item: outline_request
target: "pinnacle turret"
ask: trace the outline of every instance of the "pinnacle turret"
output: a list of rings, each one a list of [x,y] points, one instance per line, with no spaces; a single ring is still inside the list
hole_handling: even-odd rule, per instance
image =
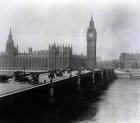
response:
[[[14,40],[12,38],[11,26],[10,28],[10,32],[9,33],[8,40],[9,42]]]

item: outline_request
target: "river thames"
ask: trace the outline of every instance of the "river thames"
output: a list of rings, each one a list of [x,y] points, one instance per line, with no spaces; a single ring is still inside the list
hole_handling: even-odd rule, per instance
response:
[[[89,111],[84,114],[80,117],[76,123],[140,123],[140,79],[116,79],[113,84],[110,85],[110,86],[105,92],[101,97],[100,95],[100,101],[95,104],[91,105]],[[95,111],[96,113],[96,114],[94,113]],[[92,115],[93,113],[93,117]]]

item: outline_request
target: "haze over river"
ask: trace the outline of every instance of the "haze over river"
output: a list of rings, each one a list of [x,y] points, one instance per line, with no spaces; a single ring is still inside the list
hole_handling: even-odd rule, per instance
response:
[[[100,98],[101,98],[101,100],[95,104],[91,105],[89,112],[85,113],[85,115],[81,116],[83,117],[78,119],[80,120],[76,122],[80,123],[78,122],[83,123],[140,123],[140,79],[116,79],[113,84],[111,84],[109,88],[106,91]],[[96,106],[97,111],[96,115],[92,116],[92,114],[94,111]],[[89,117],[88,115],[90,114],[91,116]]]

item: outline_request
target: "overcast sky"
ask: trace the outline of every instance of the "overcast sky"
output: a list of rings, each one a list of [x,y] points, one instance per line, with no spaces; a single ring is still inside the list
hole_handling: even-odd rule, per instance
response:
[[[0,51],[5,51],[5,47],[9,31],[10,25],[12,29],[13,38],[16,45],[17,43],[21,52],[27,51],[28,47],[33,47],[34,50],[47,49],[49,44],[55,42],[59,44],[73,44],[73,52],[79,54],[83,53],[86,54],[86,33],[89,23],[92,14],[97,32],[97,56],[101,56],[102,59],[113,59],[118,58],[121,52],[140,52],[140,19],[140,4],[139,0],[0,0]]]

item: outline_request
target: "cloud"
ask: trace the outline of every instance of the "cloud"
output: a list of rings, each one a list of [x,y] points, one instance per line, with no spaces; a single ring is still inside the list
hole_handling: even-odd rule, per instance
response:
[[[138,32],[140,32],[139,27],[139,22],[140,18],[138,8],[132,5],[128,4],[123,5],[119,3],[120,4],[115,4],[105,11],[104,12],[106,16],[101,17],[100,19],[100,23],[102,23],[102,26],[100,26],[98,32],[99,30],[99,45],[103,45],[105,47],[102,49],[98,49],[99,54],[101,51],[102,53],[101,55],[106,59],[113,57],[111,58],[116,58],[121,54],[119,53],[123,51],[130,52],[135,52],[134,49],[134,47],[138,48],[137,47],[139,44],[139,39]],[[103,52],[103,50],[105,51],[107,52]],[[106,49],[108,50],[105,50]]]
[[[71,0],[67,1],[69,2],[57,0],[50,1],[52,0],[40,0],[42,1],[36,0],[37,1],[31,0],[12,0],[12,2],[6,1],[0,2],[0,13],[1,17],[0,24],[0,40],[1,42],[0,51],[3,51],[7,38],[9,31],[10,25],[12,28],[13,36],[16,44],[17,42],[21,51],[26,49],[30,46],[37,50],[42,49],[47,49],[49,43],[53,43],[54,41],[61,44],[64,43],[70,43],[73,45],[74,53],[82,54],[82,53],[86,54],[86,32],[89,24],[90,16],[92,15],[94,20],[96,31],[97,29],[97,55],[102,57],[104,59],[110,59],[119,57],[120,52],[124,51],[129,52],[135,52],[136,48],[140,52],[139,34],[140,32],[139,26],[140,26],[139,4],[138,0],[123,0],[125,1],[117,0],[86,0],[88,1],[82,0],[76,0],[78,1]]]

